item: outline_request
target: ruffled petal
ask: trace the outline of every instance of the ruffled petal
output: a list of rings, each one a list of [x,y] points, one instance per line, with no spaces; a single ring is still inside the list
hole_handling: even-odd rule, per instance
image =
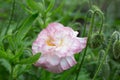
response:
[[[74,56],[70,56],[66,57],[66,59],[68,63],[71,67],[75,65],[77,63],[75,59],[74,60]]]
[[[37,66],[41,66],[41,67],[49,69],[51,67],[58,65],[60,61],[60,58],[56,55],[42,55],[39,60],[34,64]]]
[[[87,38],[76,38],[73,42],[72,47],[71,45],[71,49],[73,53],[74,54],[75,54],[82,51],[86,46],[87,42]]]
[[[68,56],[66,57],[61,59],[60,65],[63,70],[67,70],[68,69],[76,64],[76,62],[73,56]]]

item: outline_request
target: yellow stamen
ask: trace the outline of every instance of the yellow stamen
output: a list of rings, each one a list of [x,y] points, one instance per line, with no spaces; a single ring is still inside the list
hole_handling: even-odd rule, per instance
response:
[[[46,42],[48,46],[56,46],[53,42],[54,40],[50,37]]]

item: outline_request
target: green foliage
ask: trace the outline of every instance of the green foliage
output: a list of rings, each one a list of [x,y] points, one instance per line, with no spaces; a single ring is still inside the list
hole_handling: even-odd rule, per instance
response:
[[[36,54],[26,59],[23,59],[19,62],[17,63],[22,64],[31,64],[37,61],[39,58],[41,54],[39,53]]]
[[[55,2],[55,0],[51,0],[51,1],[46,11],[44,12],[48,13],[54,6]]]
[[[116,59],[120,59],[120,40],[116,41],[115,41],[113,45],[113,54]]]
[[[0,51],[0,58],[3,58],[8,59],[9,57],[8,58],[7,53],[1,50]]]
[[[8,61],[4,59],[0,59],[0,64],[5,67],[6,70],[10,73],[11,73],[11,65]]]
[[[16,35],[16,37],[17,41],[21,41],[25,36],[30,29],[33,22],[34,22],[38,15],[38,13],[36,13],[32,15],[22,23],[22,24]]]
[[[17,79],[17,77],[18,77],[22,74],[26,72],[31,66],[32,65],[16,65],[13,70],[13,76],[12,74],[13,78]]]
[[[31,12],[34,13],[34,12],[38,12],[39,11],[39,12],[43,12],[43,7],[44,7],[42,3],[39,2],[37,3],[34,0],[26,0],[27,1],[27,4],[29,8],[32,9],[32,11],[29,10]],[[28,10],[28,9],[27,10]]]

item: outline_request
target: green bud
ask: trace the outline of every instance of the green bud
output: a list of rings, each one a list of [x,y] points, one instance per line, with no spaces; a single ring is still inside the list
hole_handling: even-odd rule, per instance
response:
[[[100,50],[99,52],[99,56],[98,63],[100,64],[102,60],[105,53],[105,51],[104,50]]]
[[[114,42],[113,47],[113,54],[115,58],[115,59],[119,59],[120,57],[120,40],[118,40]]]
[[[93,35],[91,39],[91,43],[90,43],[92,48],[97,48],[101,46],[101,43],[102,45],[104,41],[104,37],[103,34],[102,34],[97,33]]]
[[[120,33],[118,31],[114,31],[111,37],[111,39],[113,43],[117,40],[120,40]]]
[[[110,65],[107,63],[103,63],[102,67],[99,73],[99,76],[101,76],[101,79],[104,80],[108,80],[110,73]]]
[[[117,59],[115,58],[114,53],[116,53],[115,49],[113,49],[113,46],[115,42],[116,41],[120,40],[120,33],[118,31],[114,31],[111,36],[111,41],[112,43],[110,47],[109,52],[111,54],[109,54],[112,59],[115,59],[113,58]],[[114,50],[114,51],[113,52],[113,50]]]
[[[99,73],[99,76],[103,76],[100,78],[103,80],[103,79],[108,80],[110,73],[110,67],[108,63],[108,56],[107,56],[105,61],[104,61]],[[105,54],[105,51],[104,50],[100,50],[99,52],[99,56],[98,63],[99,65],[101,63]]]

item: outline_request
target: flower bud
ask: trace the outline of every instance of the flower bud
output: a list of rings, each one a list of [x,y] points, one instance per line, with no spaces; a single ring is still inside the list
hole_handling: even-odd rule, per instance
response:
[[[120,40],[118,40],[114,42],[113,47],[113,54],[115,58],[115,59],[119,59],[120,57]]]
[[[120,39],[120,33],[118,31],[114,31],[111,37],[112,42],[114,43],[115,41]]]
[[[103,76],[100,78],[105,78],[103,79],[108,80],[110,73],[110,67],[108,63],[108,56],[107,56],[105,61],[104,61],[99,73],[99,76]],[[100,50],[99,52],[99,56],[98,63],[99,65],[101,63],[105,54],[105,51],[104,50]]]
[[[105,51],[104,50],[100,50],[99,53],[98,63],[100,64],[102,60],[104,55],[105,55]]]
[[[114,53],[115,52],[117,52],[112,50],[114,50],[113,47],[113,46],[115,42],[116,41],[120,40],[120,33],[118,31],[114,31],[111,36],[111,40],[112,44],[110,45],[110,49],[109,50],[110,54],[109,54],[112,59],[114,59],[115,58]]]
[[[104,42],[104,38],[103,34],[101,34],[97,33],[93,35],[91,40],[91,44],[90,42],[92,48],[96,48],[101,46],[100,45]]]

